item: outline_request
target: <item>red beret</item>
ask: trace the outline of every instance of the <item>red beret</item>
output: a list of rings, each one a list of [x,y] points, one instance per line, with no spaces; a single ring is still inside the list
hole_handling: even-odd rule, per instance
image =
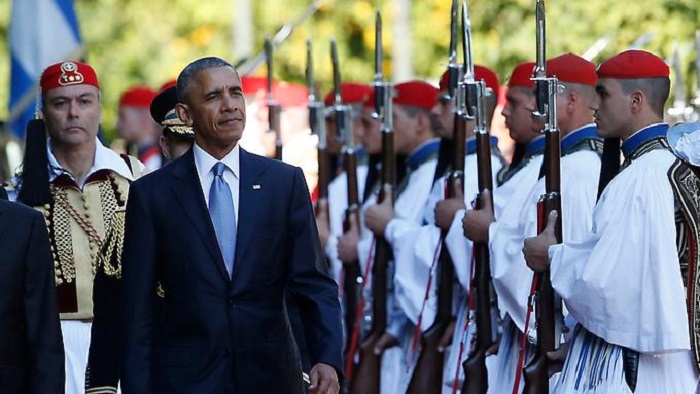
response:
[[[411,81],[395,85],[393,103],[396,104],[426,109],[426,110],[430,111],[436,103],[439,90],[432,85],[422,81]]]
[[[372,92],[373,88],[369,85],[354,83],[341,83],[341,96],[344,104],[350,104],[364,103]],[[335,100],[334,91],[332,90],[324,97],[324,102],[325,106],[329,106],[333,104]]]
[[[308,88],[303,85],[285,82],[281,82],[274,87],[273,94],[275,101],[279,102],[283,108],[292,107],[299,107],[306,106],[308,102]]]
[[[597,72],[599,78],[628,79],[646,78],[665,77],[669,77],[669,67],[661,58],[651,53],[641,50],[627,50],[605,61],[599,65]]]
[[[532,62],[526,62],[518,65],[513,71],[508,83],[508,87],[521,87],[530,88],[534,87],[534,81],[531,80],[536,63]]]
[[[567,53],[558,56],[547,61],[546,68],[548,77],[556,76],[560,82],[574,83],[592,86],[596,85],[598,78],[596,74],[596,67],[594,63],[588,61],[581,57],[571,53]]]
[[[157,93],[147,86],[139,85],[141,86],[133,86],[123,93],[119,101],[119,107],[129,106],[134,107],[145,108],[149,108],[151,103],[153,99]]]
[[[500,90],[500,86],[499,79],[496,73],[492,70],[486,67],[478,65],[474,65],[475,80],[483,80],[488,88],[491,88],[495,95],[497,100],[499,95]],[[439,85],[440,89],[445,91],[448,89],[449,79],[449,70],[446,70],[443,74],[440,80]]]
[[[68,61],[54,64],[46,68],[43,72],[40,79],[40,83],[42,94],[46,94],[50,90],[62,86],[86,84],[95,86],[99,88],[99,82],[96,73],[92,67],[84,63]]]
[[[267,88],[267,78],[262,76],[245,76],[241,76],[242,87],[244,95],[255,95],[262,90],[266,96]],[[273,82],[273,90],[277,84],[277,83],[274,79]]]

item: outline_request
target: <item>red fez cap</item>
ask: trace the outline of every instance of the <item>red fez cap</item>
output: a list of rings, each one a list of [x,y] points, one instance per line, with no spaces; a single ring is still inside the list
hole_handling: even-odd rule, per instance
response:
[[[177,81],[176,79],[172,79],[162,84],[158,91],[158,93],[162,92],[168,89],[169,88],[177,85]]]
[[[508,87],[520,87],[531,88],[535,86],[534,81],[531,80],[536,63],[532,62],[526,62],[518,65],[513,71],[508,83]]]
[[[430,84],[422,81],[411,81],[398,84],[394,87],[394,93],[393,103],[401,105],[409,106],[426,109],[426,110],[430,111],[437,101],[437,95],[439,92],[437,88]]]
[[[85,63],[68,61],[54,64],[46,68],[41,75],[40,82],[41,90],[43,94],[54,88],[62,86],[86,84],[95,86],[99,88],[99,82],[96,74],[93,68]]]
[[[292,107],[297,107],[306,106],[308,102],[308,88],[303,85],[285,82],[281,82],[276,85],[273,91],[274,98],[283,108]]]
[[[598,78],[596,72],[596,67],[594,63],[588,61],[581,57],[571,53],[566,53],[546,61],[547,77],[556,76],[560,82],[574,83],[592,86],[596,85]]]
[[[628,79],[667,77],[669,76],[669,67],[662,59],[652,53],[641,50],[627,50],[605,61],[599,65],[597,72],[599,78]]]
[[[255,95],[262,90],[266,95],[267,89],[267,78],[262,76],[245,76],[241,76],[242,87],[244,95]],[[273,82],[273,89],[276,87],[277,83],[274,79]]]
[[[364,103],[372,92],[373,90],[371,86],[357,83],[341,83],[341,96],[344,104],[351,104]],[[334,92],[332,89],[324,98],[324,104],[327,106],[333,105],[335,99]]]
[[[152,89],[147,86],[139,85],[141,86],[134,86],[128,89],[122,95],[119,101],[119,106],[122,107],[127,106],[143,108],[149,108],[152,101],[156,94]]]

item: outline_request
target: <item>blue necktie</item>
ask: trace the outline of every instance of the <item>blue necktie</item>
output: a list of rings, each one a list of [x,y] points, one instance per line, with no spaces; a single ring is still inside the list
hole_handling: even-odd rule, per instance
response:
[[[215,230],[219,247],[229,276],[232,274],[235,253],[237,229],[236,224],[236,216],[231,189],[228,183],[224,180],[223,175],[226,167],[223,163],[219,162],[213,166],[212,171],[214,175],[214,179],[211,185],[209,193],[209,211]]]

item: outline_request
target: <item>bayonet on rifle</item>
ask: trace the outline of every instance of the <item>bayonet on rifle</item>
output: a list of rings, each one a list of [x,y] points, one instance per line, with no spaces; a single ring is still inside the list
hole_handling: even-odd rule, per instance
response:
[[[269,127],[268,132],[275,132],[275,159],[282,160],[282,148],[280,123],[281,107],[279,103],[274,100],[273,91],[273,75],[274,71],[273,62],[274,52],[272,43],[270,38],[268,35],[265,39],[265,49],[267,68],[267,96],[268,118]]]
[[[458,0],[453,0],[451,9],[450,42],[448,64],[448,98],[453,99],[456,94],[456,90],[460,80],[461,74],[461,66],[458,62],[457,57],[457,50],[459,38],[459,17],[458,19],[459,11],[459,5]]]
[[[327,149],[327,136],[325,126],[324,112],[325,110],[323,102],[319,100],[314,83],[312,42],[310,36],[306,41],[307,57],[306,79],[309,94],[308,97],[309,125],[312,133],[318,136],[317,154],[318,168],[318,195],[319,199],[328,199],[328,186],[330,179],[330,164]],[[328,211],[325,216],[328,217]]]

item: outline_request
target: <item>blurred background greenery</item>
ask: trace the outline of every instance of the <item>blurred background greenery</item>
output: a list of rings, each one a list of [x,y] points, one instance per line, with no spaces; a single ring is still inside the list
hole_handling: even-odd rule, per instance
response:
[[[207,55],[219,56],[236,63],[246,57],[253,56],[261,49],[266,34],[274,35],[282,26],[295,20],[312,4],[311,0],[77,0],[75,6],[88,61],[98,72],[104,94],[104,126],[108,136],[114,136],[118,96],[129,86],[143,83],[156,88],[176,75],[190,60]],[[385,73],[399,80],[415,77],[437,80],[447,61],[451,0],[323,0],[318,10],[295,30],[275,54],[276,77],[282,80],[304,83],[305,41],[308,36],[313,38],[316,79],[323,93],[330,88],[331,76],[329,38],[334,35],[338,39],[343,79],[368,82],[373,78],[374,38],[374,10],[379,7],[384,17]],[[670,60],[672,46],[678,45],[686,86],[692,98],[696,90],[694,32],[700,25],[700,5],[697,0],[644,0],[624,1],[596,0],[555,0],[547,2],[548,53],[551,57],[566,51],[582,54],[602,37],[609,41],[593,61],[598,61],[627,48],[641,36],[646,38],[643,48]],[[495,68],[503,82],[515,63],[535,58],[534,0],[472,0],[469,5],[473,25],[475,62]],[[0,119],[6,118],[9,83],[8,27],[12,0],[0,0]],[[264,63],[254,73],[265,75]]]

